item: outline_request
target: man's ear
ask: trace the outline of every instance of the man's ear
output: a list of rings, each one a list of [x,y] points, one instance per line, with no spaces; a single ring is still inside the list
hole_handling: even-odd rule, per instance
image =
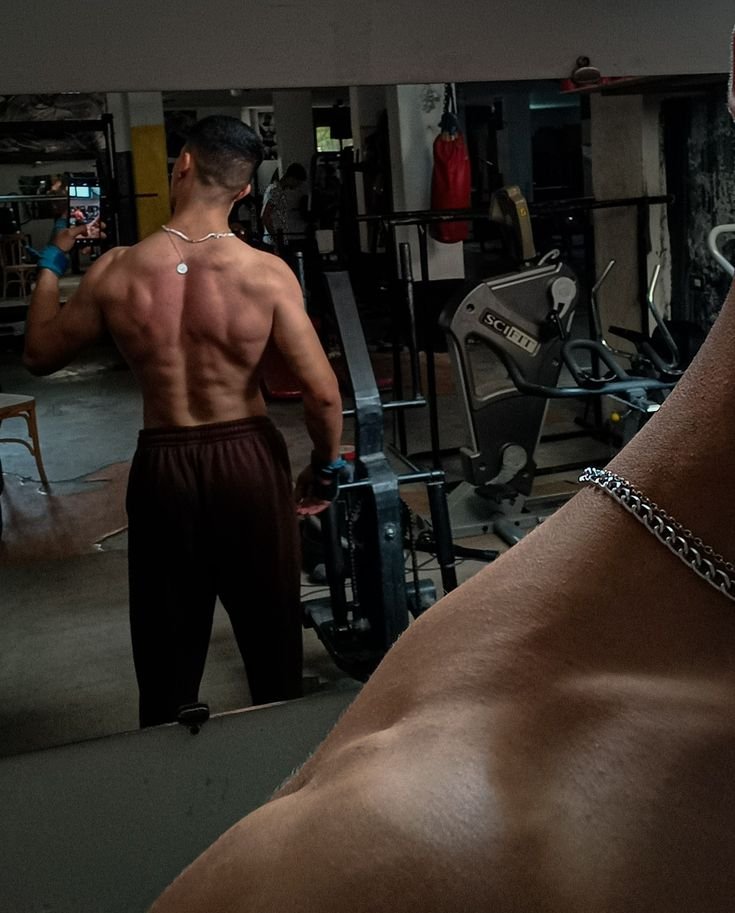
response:
[[[248,183],[235,197],[233,200],[233,204],[241,199],[242,199],[250,194],[252,189],[252,184]]]
[[[193,169],[193,159],[191,153],[183,149],[179,156],[175,169],[176,175],[180,178],[184,177]]]

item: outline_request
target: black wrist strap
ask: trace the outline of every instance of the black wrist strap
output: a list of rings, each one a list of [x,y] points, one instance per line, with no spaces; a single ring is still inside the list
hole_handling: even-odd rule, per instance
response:
[[[319,460],[313,451],[311,457],[311,467],[314,478],[312,487],[314,496],[319,499],[332,501],[336,497],[339,489],[339,479],[341,471],[347,466],[347,462],[341,457],[328,463]]]
[[[312,450],[311,459],[311,465],[312,471],[315,475],[319,475],[326,479],[336,476],[347,466],[346,461],[341,456],[330,462],[325,462],[319,459]]]

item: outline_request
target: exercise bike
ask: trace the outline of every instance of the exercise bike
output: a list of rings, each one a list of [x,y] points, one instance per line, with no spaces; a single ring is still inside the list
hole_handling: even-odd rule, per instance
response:
[[[471,442],[461,450],[463,480],[448,498],[453,534],[458,537],[494,531],[511,545],[569,496],[529,501],[537,466],[534,459],[550,400],[614,397],[623,410],[633,410],[645,418],[657,410],[661,402],[656,397],[672,387],[675,379],[636,374],[625,368],[610,346],[597,338],[572,338],[571,329],[579,294],[578,279],[553,251],[534,264],[515,272],[482,281],[450,301],[440,316],[440,324],[446,335],[455,377],[462,399]],[[570,379],[560,384],[562,369]]]

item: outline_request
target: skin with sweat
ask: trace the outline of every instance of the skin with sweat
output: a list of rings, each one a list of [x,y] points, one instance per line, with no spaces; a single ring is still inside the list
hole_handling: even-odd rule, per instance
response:
[[[309,913],[661,913],[732,913],[735,881],[735,604],[697,577],[624,510],[602,493],[587,488],[508,553],[424,614],[399,641],[314,756],[269,802],[231,828],[171,885],[153,907],[153,913],[252,913],[269,910]],[[733,291],[697,359],[659,412],[610,465],[726,557],[735,558],[735,437],[732,408],[735,296]]]

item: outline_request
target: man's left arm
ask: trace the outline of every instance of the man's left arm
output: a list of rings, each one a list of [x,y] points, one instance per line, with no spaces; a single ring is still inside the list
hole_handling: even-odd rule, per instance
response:
[[[38,273],[27,316],[25,331],[24,364],[33,374],[42,375],[53,373],[68,364],[80,351],[100,337],[105,327],[97,296],[100,275],[105,266],[99,260],[83,277],[78,288],[65,306],[61,307],[59,281],[65,270],[66,256],[72,248],[77,237],[84,237],[89,225],[62,230],[54,239],[54,243],[44,250],[40,259]]]

